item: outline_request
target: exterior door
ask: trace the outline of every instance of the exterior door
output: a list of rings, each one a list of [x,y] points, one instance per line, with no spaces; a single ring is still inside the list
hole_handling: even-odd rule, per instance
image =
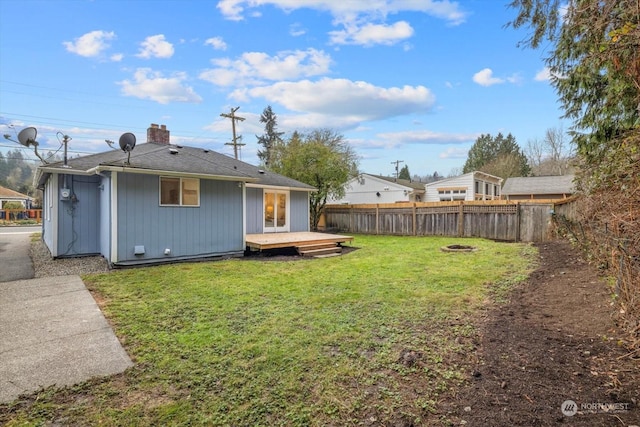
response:
[[[289,208],[288,204],[289,194],[288,192],[284,192],[265,190],[264,195],[264,232],[288,232],[289,230],[288,214]]]

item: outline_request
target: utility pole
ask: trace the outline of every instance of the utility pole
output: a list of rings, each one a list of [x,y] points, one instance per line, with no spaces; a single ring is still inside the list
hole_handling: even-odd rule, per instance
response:
[[[221,113],[220,116],[231,119],[232,123],[232,129],[233,139],[231,143],[225,143],[225,145],[232,145],[234,148],[234,156],[237,161],[238,158],[238,146],[243,146],[247,144],[239,143],[238,140],[242,138],[236,136],[236,121],[243,121],[246,119],[235,115],[235,112],[241,107],[231,108],[230,113]]]
[[[392,162],[391,163],[391,164],[395,164],[396,178],[396,182],[397,182],[399,174],[399,164],[405,162],[402,160],[397,160]]]

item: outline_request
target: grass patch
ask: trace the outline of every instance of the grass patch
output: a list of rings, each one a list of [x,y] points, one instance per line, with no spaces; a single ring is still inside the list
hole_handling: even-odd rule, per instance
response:
[[[235,260],[133,269],[84,277],[136,365],[123,374],[61,390],[46,389],[31,399],[0,406],[0,422],[16,425],[47,422],[88,425],[337,425],[375,424],[421,422],[435,410],[440,395],[466,378],[458,362],[470,352],[475,331],[467,319],[483,305],[492,291],[488,283],[500,283],[501,291],[527,275],[535,252],[530,246],[470,239],[376,236],[357,236],[355,242],[360,249],[341,257],[291,261]],[[453,243],[476,246],[478,251],[467,253],[443,253],[439,248]]]

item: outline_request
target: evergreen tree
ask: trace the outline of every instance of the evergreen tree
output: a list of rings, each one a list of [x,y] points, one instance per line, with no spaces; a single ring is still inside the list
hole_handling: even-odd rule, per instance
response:
[[[546,61],[551,77],[551,82],[558,94],[566,118],[573,120],[572,134],[579,153],[589,166],[608,168],[602,162],[602,158],[619,149],[625,137],[640,128],[640,29],[639,6],[636,1],[606,0],[512,0],[509,6],[518,10],[518,15],[509,25],[515,28],[525,27],[531,29],[531,35],[522,44],[534,48],[544,46],[548,54]]]
[[[5,186],[6,186],[6,180],[9,174],[8,169],[7,161],[3,153],[0,152],[0,185]]]
[[[469,151],[467,160],[463,168],[463,173],[467,173],[475,171],[481,171],[504,178],[515,176],[529,176],[530,170],[526,157],[517,144],[513,135],[509,134],[505,137],[501,132],[495,138],[488,134],[479,136],[476,141]]]
[[[401,168],[401,169],[398,176],[398,179],[402,179],[404,180],[411,181],[411,176],[409,170],[408,165],[406,165]]]
[[[285,133],[277,131],[277,116],[272,110],[271,106],[267,106],[264,110],[260,118],[260,122],[265,124],[265,133],[261,136],[256,136],[258,144],[264,148],[259,149],[257,155],[263,165],[269,167],[271,166],[273,151],[278,145],[282,143],[282,135]]]

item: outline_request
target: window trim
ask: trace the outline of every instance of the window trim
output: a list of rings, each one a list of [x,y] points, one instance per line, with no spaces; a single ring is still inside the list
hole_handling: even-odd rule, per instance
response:
[[[198,178],[191,178],[168,176],[159,176],[159,197],[158,202],[160,207],[184,207],[195,208],[200,207],[201,203],[201,180]],[[179,193],[178,198],[178,204],[166,204],[162,203],[162,185],[163,179],[178,180]],[[197,204],[183,204],[183,181],[190,180],[197,182]]]

